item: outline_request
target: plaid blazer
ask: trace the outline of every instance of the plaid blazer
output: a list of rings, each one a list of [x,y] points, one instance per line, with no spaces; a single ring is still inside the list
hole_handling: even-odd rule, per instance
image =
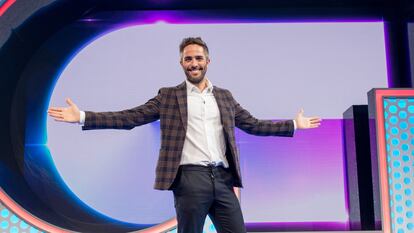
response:
[[[100,129],[129,129],[158,120],[160,120],[161,136],[161,145],[156,170],[155,189],[166,190],[171,188],[177,173],[181,158],[182,151],[186,135],[187,123],[187,96],[186,83],[184,82],[175,87],[161,88],[156,96],[140,106],[131,109],[115,112],[94,112],[86,111],[86,116],[83,130]],[[239,153],[236,145],[234,128],[237,127],[250,134],[265,136],[293,136],[294,130],[293,120],[274,122],[267,120],[259,120],[253,117],[248,111],[244,109],[237,103],[228,90],[214,86],[213,91],[219,109],[227,146],[227,150],[226,154],[229,164],[234,176],[234,186],[242,188],[242,184],[239,159]]]

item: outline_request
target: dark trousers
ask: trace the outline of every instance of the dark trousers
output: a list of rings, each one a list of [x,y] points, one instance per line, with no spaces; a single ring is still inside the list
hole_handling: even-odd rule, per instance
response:
[[[245,233],[246,231],[242,214],[239,202],[233,190],[233,177],[229,169],[221,167],[207,167],[195,165],[182,165],[179,170],[176,182],[173,187],[175,206],[178,224],[178,233],[202,233],[205,219],[207,215],[210,217],[218,233]]]

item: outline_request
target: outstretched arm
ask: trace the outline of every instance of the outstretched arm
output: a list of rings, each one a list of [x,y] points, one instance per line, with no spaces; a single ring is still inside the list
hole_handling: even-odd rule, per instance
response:
[[[66,102],[68,105],[68,107],[52,107],[48,109],[48,115],[54,118],[54,120],[64,122],[75,123],[79,123],[80,119],[80,112],[76,104],[69,98],[68,99],[67,97]]]
[[[235,123],[237,127],[250,134],[261,136],[293,136],[295,128],[294,127],[294,121],[297,129],[305,129],[316,128],[320,126],[321,122],[321,118],[317,117],[305,117],[303,109],[299,112],[294,120],[278,121],[276,122],[268,120],[260,120],[254,117],[246,110],[239,105],[232,97],[235,108]]]
[[[84,116],[85,116],[82,128],[83,130],[96,129],[131,129],[135,127],[155,121],[159,119],[159,113],[161,102],[161,95],[162,90],[160,90],[157,96],[151,99],[144,104],[134,108],[120,111],[110,112],[94,112],[86,111]],[[57,121],[76,123],[80,123],[80,112],[77,106],[69,99],[67,99],[68,107],[51,107],[47,113]]]

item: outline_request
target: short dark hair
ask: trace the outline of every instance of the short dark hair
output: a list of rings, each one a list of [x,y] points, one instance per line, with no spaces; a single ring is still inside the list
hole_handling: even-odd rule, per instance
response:
[[[209,51],[207,45],[202,39],[201,37],[188,37],[183,39],[179,47],[180,56],[182,59],[182,54],[185,47],[189,45],[195,44],[200,46],[203,47],[204,51],[205,54],[208,59],[209,55]]]

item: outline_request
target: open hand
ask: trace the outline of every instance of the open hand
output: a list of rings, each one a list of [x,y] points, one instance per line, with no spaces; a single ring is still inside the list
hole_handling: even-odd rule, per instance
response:
[[[320,126],[322,119],[319,117],[305,117],[304,115],[304,111],[305,110],[301,109],[296,116],[295,120],[297,125],[297,129],[305,129],[316,128]]]
[[[67,122],[72,123],[79,123],[80,119],[80,112],[76,104],[74,104],[70,98],[66,98],[66,103],[70,106],[66,107],[50,107],[48,110],[48,115],[52,117],[57,121]]]

